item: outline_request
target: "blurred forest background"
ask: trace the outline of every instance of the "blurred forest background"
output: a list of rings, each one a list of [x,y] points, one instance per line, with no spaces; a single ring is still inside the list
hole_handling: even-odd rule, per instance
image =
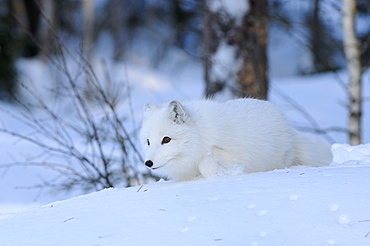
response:
[[[142,39],[147,39],[146,45],[151,45],[154,51],[151,58],[154,67],[172,47],[176,47],[184,51],[195,59],[204,60],[206,73],[209,65],[209,57],[223,38],[229,43],[241,42],[240,53],[247,49],[246,56],[250,56],[254,63],[259,63],[264,52],[258,51],[254,55],[252,51],[259,47],[252,42],[261,42],[261,37],[257,40],[248,40],[248,33],[234,28],[236,17],[230,15],[227,10],[212,9],[213,2],[224,2],[216,0],[212,1],[200,0],[112,0],[108,1],[96,0],[70,0],[58,1],[36,0],[1,0],[0,5],[0,88],[2,100],[11,100],[10,96],[17,91],[17,73],[13,62],[20,57],[48,57],[58,53],[55,35],[65,42],[80,42],[79,48],[83,48],[88,61],[94,49],[95,44],[102,35],[109,35],[113,41],[114,51],[112,59],[117,61],[129,59],[128,52],[136,42],[142,43]],[[249,15],[255,14],[242,24],[246,30],[253,26],[264,26],[266,32],[279,30],[293,37],[299,45],[307,49],[309,56],[296,72],[303,74],[324,72],[345,68],[345,59],[343,49],[343,38],[340,17],[342,9],[341,2],[332,0],[306,0],[302,1],[263,0],[259,1],[251,1]],[[359,24],[363,26],[358,34],[360,45],[362,66],[365,70],[370,65],[370,2],[365,0],[357,0],[358,18],[362,20]],[[216,83],[207,87],[206,94],[214,94],[224,86],[225,81],[213,81],[205,75],[205,83]],[[263,98],[267,96],[265,92],[246,91],[243,95],[248,94]],[[241,37],[237,32],[244,33],[244,40],[234,40]],[[261,20],[261,24],[252,24]],[[250,79],[256,80],[257,75]],[[251,41],[252,47],[247,47]],[[249,32],[249,37],[254,35]]]
[[[346,69],[349,58],[345,48],[342,22],[345,3],[349,1],[349,20],[356,21],[353,26],[360,65],[356,65],[360,78],[356,81],[361,84],[361,76],[370,67],[370,1],[366,0],[298,0],[82,0],[65,0],[61,1],[39,0],[0,0],[0,100],[10,105],[21,105],[27,114],[20,117],[7,113],[37,133],[30,134],[0,127],[0,132],[17,137],[40,147],[43,151],[22,163],[16,162],[6,166],[33,165],[55,170],[63,179],[60,183],[44,181],[36,187],[55,187],[67,190],[79,186],[86,190],[97,190],[122,184],[126,186],[134,185],[154,176],[137,168],[137,164],[143,161],[133,137],[138,129],[133,130],[134,134],[126,129],[127,116],[120,115],[117,106],[123,88],[111,84],[112,80],[107,71],[103,71],[103,82],[98,78],[94,60],[95,52],[105,53],[98,44],[102,42],[109,46],[110,64],[122,62],[134,64],[142,61],[143,55],[149,66],[156,68],[175,50],[180,50],[189,62],[197,62],[203,66],[203,96],[208,97],[252,97],[269,99],[269,77],[313,74]],[[69,99],[76,108],[67,112],[69,117],[74,111],[78,120],[67,120],[39,96],[26,84],[20,80],[16,61],[36,59],[48,64],[54,64],[65,76],[66,83],[58,89],[59,97]],[[348,101],[344,106],[348,108],[349,127],[345,129],[333,128],[333,130],[347,132],[352,144],[361,144],[361,90],[351,90],[351,83],[341,81],[342,85],[348,92]],[[284,37],[280,42],[288,42],[278,62],[269,61],[268,50],[274,49],[276,37]],[[37,108],[43,110],[42,121],[32,113],[36,105],[23,102],[21,89],[29,91],[33,95]],[[70,71],[71,64],[77,64],[84,75],[86,84],[80,87],[80,77]],[[295,60],[291,60],[290,45],[299,48],[301,55]],[[100,107],[100,117],[96,117],[96,108],[90,109],[93,97]],[[51,164],[50,159],[56,156],[69,160]],[[68,58],[76,56],[75,63],[69,63]],[[268,40],[272,33],[276,34],[274,41]],[[321,129],[315,129],[316,133],[325,134]],[[76,139],[85,141],[81,147]],[[69,165],[77,162],[79,166]]]

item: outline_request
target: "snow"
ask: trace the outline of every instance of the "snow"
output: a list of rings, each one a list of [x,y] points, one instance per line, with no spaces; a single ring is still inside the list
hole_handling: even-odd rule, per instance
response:
[[[370,203],[370,195],[367,188],[370,184],[368,176],[370,172],[370,144],[353,147],[343,144],[335,144],[333,148],[335,162],[328,166],[316,168],[304,167],[241,175],[221,176],[206,180],[199,180],[184,182],[162,181],[137,187],[108,189],[79,197],[38,207],[12,214],[2,215],[0,222],[0,230],[1,246],[22,245],[175,245],[326,245],[369,245],[370,217],[369,211]],[[362,161],[358,162],[348,162],[349,156]]]
[[[334,155],[333,162],[338,163],[342,162],[344,164],[357,164],[357,165],[369,163],[370,161],[370,153],[368,150],[368,145],[353,146],[346,144],[333,144],[332,148]]]
[[[217,48],[216,52],[212,57],[212,65],[210,73],[210,81],[221,81],[227,83],[226,89],[219,95],[216,94],[215,97],[216,100],[224,100],[232,98],[232,93],[230,88],[235,88],[237,79],[237,73],[242,65],[242,61],[240,57],[238,59],[236,54],[237,50],[235,46],[227,44],[226,40],[222,40]]]
[[[209,10],[215,13],[219,11],[224,11],[230,16],[235,19],[236,23],[241,23],[242,19],[242,18],[245,14],[245,13],[249,11],[249,1],[231,0],[226,0],[228,1],[222,0],[208,0],[207,3]]]

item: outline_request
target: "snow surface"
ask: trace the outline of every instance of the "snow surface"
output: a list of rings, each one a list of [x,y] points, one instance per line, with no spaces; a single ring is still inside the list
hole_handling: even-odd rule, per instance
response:
[[[13,214],[3,215],[0,221],[0,246],[37,245],[179,245],[248,245],[252,246],[271,245],[348,245],[364,246],[370,244],[370,178],[370,144],[354,147],[346,145],[334,144],[333,149],[335,162],[328,166],[316,168],[304,167],[232,176],[222,176],[211,179],[183,182],[162,181],[137,187],[109,189],[27,210]]]

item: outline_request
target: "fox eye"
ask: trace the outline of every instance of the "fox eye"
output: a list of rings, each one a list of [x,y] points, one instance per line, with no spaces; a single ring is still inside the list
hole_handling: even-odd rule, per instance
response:
[[[148,138],[147,141],[147,145],[150,146],[150,142]]]
[[[169,143],[171,140],[171,138],[167,136],[163,138],[161,143],[162,145],[165,144]]]

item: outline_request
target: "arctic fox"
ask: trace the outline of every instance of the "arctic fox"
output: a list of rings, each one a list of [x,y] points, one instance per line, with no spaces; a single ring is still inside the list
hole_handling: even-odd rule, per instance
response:
[[[224,170],[237,166],[242,168],[244,172],[257,172],[283,168],[295,165],[319,166],[329,164],[333,158],[330,147],[325,141],[317,137],[298,132],[290,125],[281,111],[270,102],[254,99],[237,99],[221,103],[210,100],[193,101],[181,103],[176,100],[161,106],[146,104],[144,110],[144,119],[140,135],[146,156],[145,165],[150,168],[169,178],[179,181],[192,179],[200,176],[205,178],[216,175]]]

